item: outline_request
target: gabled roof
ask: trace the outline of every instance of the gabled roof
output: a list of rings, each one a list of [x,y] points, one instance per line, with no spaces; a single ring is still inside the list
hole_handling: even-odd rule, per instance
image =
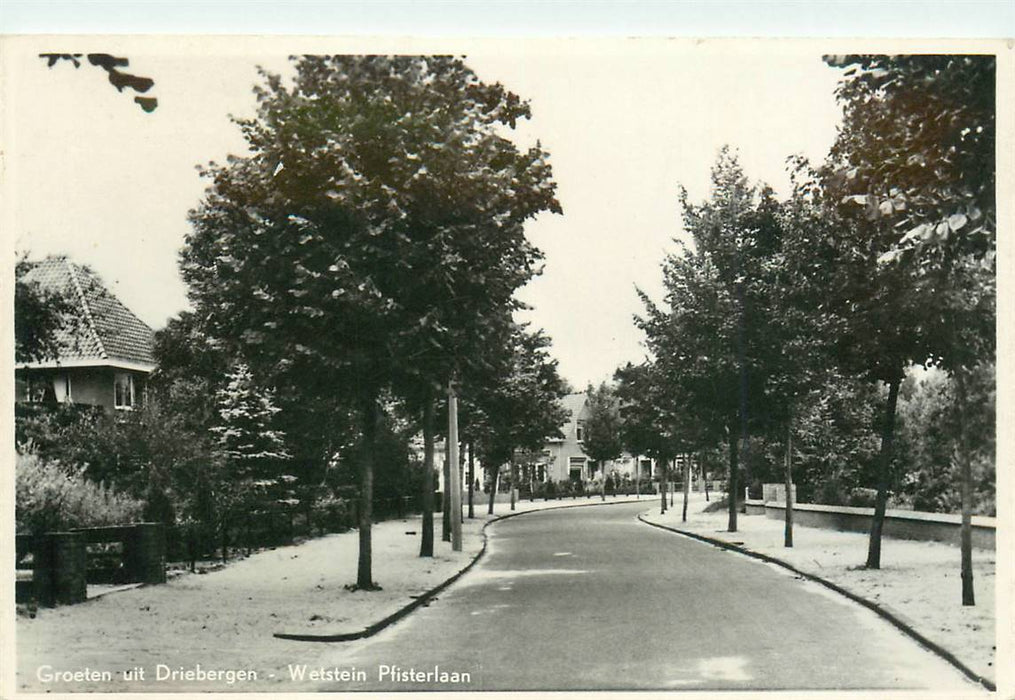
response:
[[[565,427],[578,421],[586,419],[589,413],[587,405],[587,394],[584,392],[579,392],[566,395],[559,399],[559,403],[569,412],[569,416],[560,427],[562,432],[566,435],[570,430]],[[557,443],[562,442],[567,438],[563,437],[547,437],[546,443]]]
[[[579,392],[566,395],[560,400],[564,407],[570,412],[571,416],[568,422],[573,422],[587,417],[588,412],[587,405],[587,394],[584,392]]]
[[[25,276],[25,281],[34,281],[44,289],[67,293],[76,301],[73,320],[56,333],[61,353],[56,361],[28,363],[28,367],[106,365],[119,366],[148,371],[154,370],[155,362],[153,354],[154,336],[152,329],[142,321],[107,290],[98,276],[88,268],[74,263],[64,256],[51,256],[37,262]]]

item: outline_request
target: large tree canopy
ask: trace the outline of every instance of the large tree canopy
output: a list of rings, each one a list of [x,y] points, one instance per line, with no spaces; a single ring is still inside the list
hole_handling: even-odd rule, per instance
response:
[[[828,65],[846,69],[836,95],[844,108],[844,122],[830,156],[843,171],[852,202],[865,205],[870,218],[886,218],[897,228],[900,251],[961,241],[961,249],[982,255],[993,248],[996,219],[995,105],[996,57],[987,55],[849,55],[825,57]]]
[[[569,391],[566,383],[559,375],[556,362],[549,354],[550,339],[541,331],[534,331],[521,324],[515,324],[505,347],[509,350],[492,373],[463,388],[463,403],[461,415],[464,422],[463,435],[476,442],[483,461],[491,466],[498,466],[510,460],[515,450],[534,451],[541,449],[547,438],[558,436],[568,416],[559,400]]]
[[[498,85],[484,85],[460,60],[447,57],[297,57],[292,87],[270,74],[258,90],[258,118],[239,122],[253,154],[204,171],[215,183],[191,218],[195,229],[184,254],[183,271],[197,302],[216,311],[212,324],[223,336],[241,341],[252,355],[298,371],[338,370],[357,381],[387,384],[395,373],[429,372],[441,360],[479,356],[484,339],[478,319],[490,318],[512,303],[512,293],[535,273],[540,254],[523,236],[523,222],[544,209],[559,211],[544,151],[537,147],[520,153],[499,129],[529,115],[528,105]]]
[[[768,334],[766,261],[778,248],[780,234],[775,203],[770,190],[750,185],[734,154],[724,147],[712,170],[712,191],[709,199],[699,204],[692,203],[684,190],[681,199],[685,229],[695,244],[668,256],[663,266],[666,307],[658,307],[642,294],[648,312],[636,322],[644,330],[662,376],[695,411],[695,432],[714,435],[725,432],[729,448],[731,493],[738,494],[738,468],[737,433],[745,450],[748,446],[748,428],[766,418],[761,398],[765,387],[766,354],[770,349]],[[736,498],[730,498],[729,530],[736,531]]]
[[[543,210],[560,211],[545,153],[538,145],[521,152],[503,133],[529,114],[528,105],[500,85],[485,85],[460,59],[446,56],[294,56],[292,81],[263,72],[256,119],[238,120],[251,153],[204,169],[212,182],[201,205],[191,213],[192,228],[180,264],[192,299],[212,335],[227,342],[255,373],[325,411],[334,411],[333,398],[341,395],[358,413],[366,449],[361,449],[361,565],[357,585],[369,588],[369,537],[370,447],[379,423],[379,397],[386,391],[417,396],[495,355],[513,307],[513,292],[536,273],[541,253],[524,238],[523,223]]]

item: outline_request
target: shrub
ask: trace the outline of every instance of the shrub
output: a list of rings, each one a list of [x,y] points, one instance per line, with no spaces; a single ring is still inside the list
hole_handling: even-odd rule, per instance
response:
[[[340,532],[349,528],[351,515],[348,501],[343,498],[339,498],[332,495],[327,495],[316,501],[313,506],[315,524],[326,532]]]
[[[869,508],[876,507],[877,489],[873,488],[866,488],[858,487],[851,490],[846,505],[854,507],[864,507]]]
[[[55,461],[48,461],[29,450],[16,456],[16,531],[20,534],[37,534],[74,528],[128,523],[139,520],[143,506],[142,502],[115,492],[110,488],[87,480],[81,471],[66,467]]]

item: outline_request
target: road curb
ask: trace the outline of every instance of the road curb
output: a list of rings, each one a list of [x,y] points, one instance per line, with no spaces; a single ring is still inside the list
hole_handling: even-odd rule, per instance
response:
[[[447,579],[420,595],[411,602],[388,616],[360,630],[349,632],[332,634],[288,633],[283,632],[273,633],[274,638],[295,641],[318,642],[343,642],[370,637],[402,619],[421,606],[429,602],[471,569],[484,555],[488,546],[487,528],[492,524],[509,518],[532,513],[569,508],[597,506],[639,502],[640,501],[619,501],[570,504],[531,510],[515,511],[493,517],[482,526],[483,544],[479,551],[466,566]]]
[[[996,684],[972,670],[964,664],[953,654],[935,642],[927,638],[894,614],[878,604],[860,596],[828,580],[814,574],[803,571],[784,561],[722,540],[675,528],[646,520],[643,514],[638,514],[638,520],[645,524],[709,544],[726,550],[730,550],[786,569],[803,578],[817,583],[871,610],[889,622],[899,630],[916,641],[922,646],[945,660],[970,679],[991,691],[996,691]]]

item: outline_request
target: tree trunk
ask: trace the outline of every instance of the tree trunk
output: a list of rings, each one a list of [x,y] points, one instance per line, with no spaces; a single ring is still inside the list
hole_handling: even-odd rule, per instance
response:
[[[461,500],[466,489],[464,481],[466,477],[466,458],[465,456],[467,444],[463,441],[459,443],[459,473],[458,477],[459,493],[458,501],[459,523],[464,523],[465,519],[465,505]]]
[[[670,481],[668,481],[667,487],[669,494],[669,505],[672,509],[674,505],[674,500],[675,484],[670,480],[675,476],[676,470],[676,459],[674,458],[672,466],[668,473]]]
[[[448,419],[449,473],[451,477],[448,490],[450,494],[450,523],[452,551],[462,551],[462,536],[461,525],[462,519],[461,496],[461,466],[459,456],[457,398],[453,385],[449,381]]]
[[[362,435],[363,445],[360,457],[359,553],[356,588],[360,590],[375,590],[379,587],[372,581],[372,553],[371,528],[373,485],[373,465],[377,431],[380,418],[380,413],[376,398],[372,397],[366,401],[362,409],[363,431]]]
[[[700,470],[702,481],[705,498],[706,502],[709,502],[709,496],[707,474],[704,458],[701,458]]]
[[[685,455],[684,473],[683,496],[682,521],[686,523],[687,517],[691,479],[691,463],[689,455]]]
[[[961,520],[960,543],[962,594],[962,606],[975,606],[974,584],[972,564],[972,533],[971,526],[973,489],[972,478],[972,469],[966,412],[967,404],[966,368],[958,368],[953,374],[957,388],[959,433],[955,453],[960,468],[961,488]]]
[[[428,396],[424,408],[423,418],[424,464],[422,503],[422,525],[420,557],[433,557],[434,551],[434,524],[433,520],[434,502],[434,486],[433,482],[434,458],[435,410],[432,398]]]
[[[468,442],[468,516],[471,520],[475,517],[474,508],[474,495],[475,469],[473,443],[471,439]]]
[[[665,514],[667,510],[666,485],[668,476],[667,473],[667,460],[661,458],[658,462],[660,469],[660,478],[659,487],[661,498],[661,514]]]
[[[784,547],[793,547],[793,508],[794,502],[792,490],[793,483],[792,474],[792,418],[787,425],[787,433],[785,463],[785,514]]]
[[[640,469],[641,461],[640,456],[635,456],[635,473],[636,495],[636,499],[640,499],[640,477],[641,467]]]
[[[494,508],[499,472],[499,467],[495,468],[492,466],[488,468],[490,476],[490,486],[488,508],[488,514],[494,514]]]
[[[732,430],[728,431],[729,441],[729,459],[727,492],[728,496],[728,532],[737,532],[738,496],[739,483],[738,476],[738,465],[737,440]]]
[[[450,485],[451,480],[450,475],[450,440],[446,438],[445,445],[445,457],[443,465],[442,513],[442,541],[451,542],[451,508]]]
[[[744,466],[744,487],[750,489],[749,439],[748,416],[748,376],[746,356],[745,321],[745,305],[743,295],[743,284],[738,282],[737,287],[738,308],[737,321],[737,347],[739,371],[739,415],[741,443],[741,452],[739,460]],[[746,513],[746,494],[741,512]],[[734,491],[734,502],[738,494]],[[730,531],[735,531],[735,518],[733,522],[734,528]]]
[[[902,373],[900,371],[889,383],[889,394],[882,426],[881,447],[878,462],[878,488],[874,515],[871,527],[866,568],[873,569],[880,569],[881,541],[888,494],[897,402]]]
[[[600,490],[601,500],[605,502],[605,495],[606,473],[605,461],[599,461],[600,481]]]

